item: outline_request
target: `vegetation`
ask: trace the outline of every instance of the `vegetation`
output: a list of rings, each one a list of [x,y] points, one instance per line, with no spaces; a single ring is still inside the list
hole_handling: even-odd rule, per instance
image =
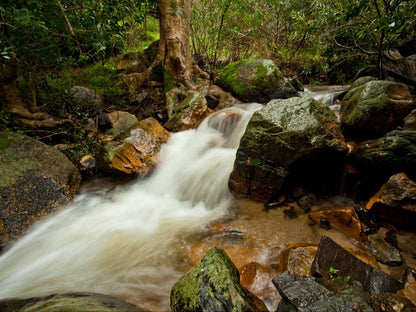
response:
[[[69,0],[4,0],[0,5],[0,124],[0,130],[24,131],[54,143],[66,143],[82,147],[72,149],[71,156],[94,151],[96,139],[89,137],[86,129],[98,112],[124,108],[133,104],[130,88],[120,86],[120,76],[117,72],[117,56],[130,51],[143,52],[155,40],[161,39],[159,54],[151,55],[149,67],[133,90],[146,86],[147,74],[163,73],[158,81],[165,82],[165,93],[179,82],[190,88],[199,74],[189,70],[189,55],[193,54],[201,68],[209,74],[212,81],[216,81],[218,70],[233,61],[252,58],[266,58],[274,60],[285,76],[298,75],[304,83],[346,83],[361,71],[370,69],[372,74],[382,76],[383,53],[388,50],[398,48],[414,40],[416,29],[416,3],[411,0],[337,0],[333,1],[315,0],[276,1],[272,0],[169,0],[85,0],[81,1]],[[81,85],[91,89],[103,98],[103,106],[94,109],[74,100],[70,90],[75,85]],[[182,50],[166,44],[169,36],[179,39]],[[184,63],[179,66],[174,57],[181,53]],[[26,120],[39,118],[35,126]],[[175,24],[183,26],[170,33]],[[187,37],[190,43],[190,53],[187,47]]]

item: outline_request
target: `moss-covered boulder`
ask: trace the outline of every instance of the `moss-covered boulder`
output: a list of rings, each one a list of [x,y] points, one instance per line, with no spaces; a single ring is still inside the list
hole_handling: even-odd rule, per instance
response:
[[[359,87],[353,89],[345,95],[341,108],[341,122],[346,134],[354,139],[361,140],[379,137],[397,127],[404,117],[411,112],[414,107],[413,99],[407,86],[403,84],[387,81],[370,81]]]
[[[0,301],[0,310],[4,312],[10,312],[14,311],[25,312],[53,312],[51,311],[67,312],[144,312],[118,298],[102,294],[88,293],[69,293],[65,294],[53,295],[42,297],[19,299],[8,299]]]
[[[171,293],[171,308],[172,312],[231,312],[268,311],[264,304],[240,285],[239,273],[237,269],[223,250],[216,248],[212,248],[205,256],[194,268],[180,279],[173,287]]]
[[[271,60],[242,60],[230,64],[224,67],[217,83],[224,89],[231,92],[236,98],[244,102],[249,102],[266,103],[273,99],[286,99],[297,95],[297,91],[292,85],[281,73],[275,63]]]
[[[158,157],[162,144],[166,142],[170,135],[168,131],[160,125],[158,121],[152,117],[140,121],[137,126],[130,129],[119,135],[114,139],[106,144],[100,153],[98,159],[98,168],[104,171],[128,174],[148,174],[156,168],[158,163]]]
[[[372,76],[362,76],[364,77],[357,78],[351,85],[351,89],[361,86],[367,83],[368,82],[377,80],[378,79]]]
[[[305,182],[309,181],[316,186],[322,177],[323,186],[333,182],[329,175],[335,172],[334,167],[340,166],[339,158],[345,157],[346,147],[340,127],[333,112],[325,105],[311,98],[296,98],[270,101],[267,105],[255,113],[252,117],[241,140],[233,170],[229,180],[229,187],[232,193],[245,196],[264,201],[270,201],[277,195],[286,181],[290,183],[289,178],[299,174],[303,177],[299,181]]]
[[[208,107],[206,99],[204,96],[197,92],[193,92],[188,94],[184,100],[177,104],[177,99],[174,95],[169,102],[168,100],[168,108],[170,112],[170,118],[164,125],[165,128],[171,131],[175,131],[176,132],[190,129],[197,128],[202,121],[209,115],[214,112],[213,110]]]
[[[53,211],[59,206],[68,203],[78,189],[81,179],[81,175],[75,166],[59,151],[30,137],[16,133],[8,132],[1,132],[0,138],[0,249],[6,246],[8,242],[12,241],[25,232],[31,224]]]

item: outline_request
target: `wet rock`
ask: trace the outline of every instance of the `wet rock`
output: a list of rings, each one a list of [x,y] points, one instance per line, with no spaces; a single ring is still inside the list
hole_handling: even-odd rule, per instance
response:
[[[80,165],[87,169],[95,169],[97,163],[95,158],[91,155],[86,155],[82,157],[80,161]]]
[[[229,64],[224,67],[217,82],[220,87],[232,93],[234,97],[244,102],[266,103],[273,99],[283,99],[297,96],[297,92],[295,89],[281,73],[275,63],[271,60],[243,60]]]
[[[274,284],[283,298],[297,308],[297,311],[369,311],[369,312],[373,310],[371,309],[357,291],[352,288],[347,288],[337,293],[329,290],[317,282],[314,277],[293,276],[288,272],[284,272],[273,279]]]
[[[240,285],[239,280],[239,274],[237,269],[222,249],[212,248],[205,256],[194,268],[180,279],[173,287],[171,291],[171,308],[172,312],[203,311],[211,312],[232,311],[268,311],[262,302],[256,298]]]
[[[181,131],[190,129],[197,128],[202,121],[206,117],[214,111],[208,107],[205,97],[198,93],[191,93],[178,105],[172,103],[168,104],[171,111],[171,116],[169,119],[164,125],[165,128],[171,131]]]
[[[371,81],[361,86],[353,89],[346,94],[343,100],[341,108],[341,119],[342,125],[347,134],[354,139],[361,140],[379,137],[398,126],[401,121],[414,107],[413,99],[407,86],[403,84],[386,81]]]
[[[94,312],[98,311],[103,312],[145,312],[144,310],[140,310],[118,298],[107,295],[90,293],[70,293],[66,294],[62,294],[31,298],[19,299],[21,298],[1,300],[0,303],[0,310],[3,312],[12,312],[16,311],[23,312],[49,312],[54,311],[77,312]]]
[[[324,185],[329,186],[328,180],[332,181],[329,176],[334,174],[334,167],[340,166],[338,161],[347,151],[340,128],[333,113],[323,104],[311,98],[292,98],[285,100],[273,100],[253,115],[240,142],[233,170],[230,177],[229,184],[230,191],[235,194],[246,196],[259,200],[270,202],[278,193],[285,182],[291,180],[296,181],[296,174],[302,174],[302,182],[317,185],[317,177],[326,177],[328,183],[322,181]],[[324,160],[326,165],[319,166]],[[307,179],[313,177],[313,183]]]
[[[54,148],[27,136],[11,132],[1,132],[0,138],[0,250],[21,235],[35,222],[70,201],[79,187],[81,180],[81,175],[75,166],[59,151]]]
[[[313,211],[308,214],[309,218],[313,220],[317,224],[321,224],[322,219],[326,220],[333,228],[345,234],[345,235],[354,239],[358,242],[366,243],[368,240],[366,235],[364,232],[359,219],[353,207],[346,207],[348,208],[327,209],[325,210]]]
[[[413,282],[405,288],[401,290],[400,290],[396,293],[401,297],[406,299],[412,302],[412,303],[415,307],[414,311],[416,311],[416,282]]]
[[[416,307],[412,305],[412,304],[407,298],[402,298],[396,294],[387,293],[385,294],[372,296],[367,300],[368,304],[372,307],[374,311],[379,312],[416,312]]]
[[[113,126],[105,132],[104,141],[110,141],[117,138],[128,130],[134,127],[138,126],[139,122],[137,118],[133,115],[127,112],[119,111],[114,111],[114,112],[107,114],[107,116]]]
[[[232,105],[241,103],[239,100],[232,96],[232,94],[223,90],[218,86],[216,85],[212,85],[209,90],[205,97],[209,108],[218,110],[221,109],[232,106]]]
[[[294,90],[300,91],[304,91],[304,87],[302,83],[300,81],[297,76],[293,76],[292,78],[288,79],[288,82],[296,89]]]
[[[393,292],[393,293],[402,288],[402,284],[385,273],[363,262],[344,249],[329,238],[325,236],[323,236],[320,242],[317,254],[312,266],[312,275],[324,276],[328,276],[331,267],[337,270],[338,276],[346,277],[349,276],[351,282],[359,282],[365,291],[372,295],[377,294],[381,294],[387,292]]]
[[[102,170],[112,172],[116,172],[130,174],[147,174],[154,170],[158,163],[158,156],[162,143],[166,142],[170,136],[169,132],[160,125],[156,119],[151,117],[139,122],[139,126],[127,132],[130,134],[126,137],[121,136],[105,145],[98,159],[98,167]]]
[[[354,155],[354,161],[362,176],[370,176],[368,183],[377,185],[377,189],[371,191],[375,192],[390,176],[399,172],[404,172],[415,177],[416,171],[416,159],[414,156],[416,152],[416,131],[399,131],[395,130],[388,133],[381,138],[377,139],[364,141],[358,145]],[[367,195],[371,196],[372,194]]]
[[[398,266],[402,264],[402,260],[400,254],[400,252],[395,248],[383,240],[375,238],[370,236],[369,238],[370,240],[370,248],[371,252],[376,258],[379,262],[392,266]]]
[[[279,262],[279,271],[281,272],[288,271],[291,275],[304,276],[311,276],[311,267],[317,251],[318,246],[307,244],[290,244],[286,249],[281,252]]]
[[[416,182],[408,178],[405,173],[399,173],[391,177],[369,201],[366,206],[367,209],[371,209],[379,218],[395,225],[398,227],[413,230],[415,229],[416,221]]]

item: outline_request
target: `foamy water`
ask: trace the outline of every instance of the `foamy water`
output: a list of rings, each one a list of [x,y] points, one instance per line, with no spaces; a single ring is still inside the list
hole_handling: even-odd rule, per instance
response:
[[[254,104],[224,110],[208,117],[199,128],[174,134],[163,147],[160,156],[160,165],[148,179],[123,187],[104,197],[95,196],[85,193],[77,196],[71,205],[34,226],[29,234],[22,238],[9,250],[0,257],[0,298],[27,297],[73,291],[85,291],[116,295],[137,303],[153,300],[162,306],[168,307],[170,288],[181,276],[177,268],[181,261],[181,251],[185,237],[199,231],[210,222],[224,215],[232,202],[227,185],[229,175],[232,169],[239,141],[252,114],[261,105]],[[227,118],[231,113],[242,118]]]

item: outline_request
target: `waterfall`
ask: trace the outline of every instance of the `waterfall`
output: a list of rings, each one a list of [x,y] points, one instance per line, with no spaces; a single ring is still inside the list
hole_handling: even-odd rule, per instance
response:
[[[175,133],[162,148],[160,155],[160,164],[150,177],[119,188],[105,196],[100,196],[84,193],[76,196],[72,204],[34,225],[29,233],[18,241],[0,257],[0,298],[27,297],[74,291],[84,291],[115,295],[134,302],[155,301],[168,308],[170,288],[181,276],[180,270],[183,260],[184,239],[201,230],[210,222],[225,215],[232,201],[227,185],[229,175],[232,169],[239,141],[251,116],[261,105],[251,104],[230,108],[214,113],[205,120],[198,129]]]

